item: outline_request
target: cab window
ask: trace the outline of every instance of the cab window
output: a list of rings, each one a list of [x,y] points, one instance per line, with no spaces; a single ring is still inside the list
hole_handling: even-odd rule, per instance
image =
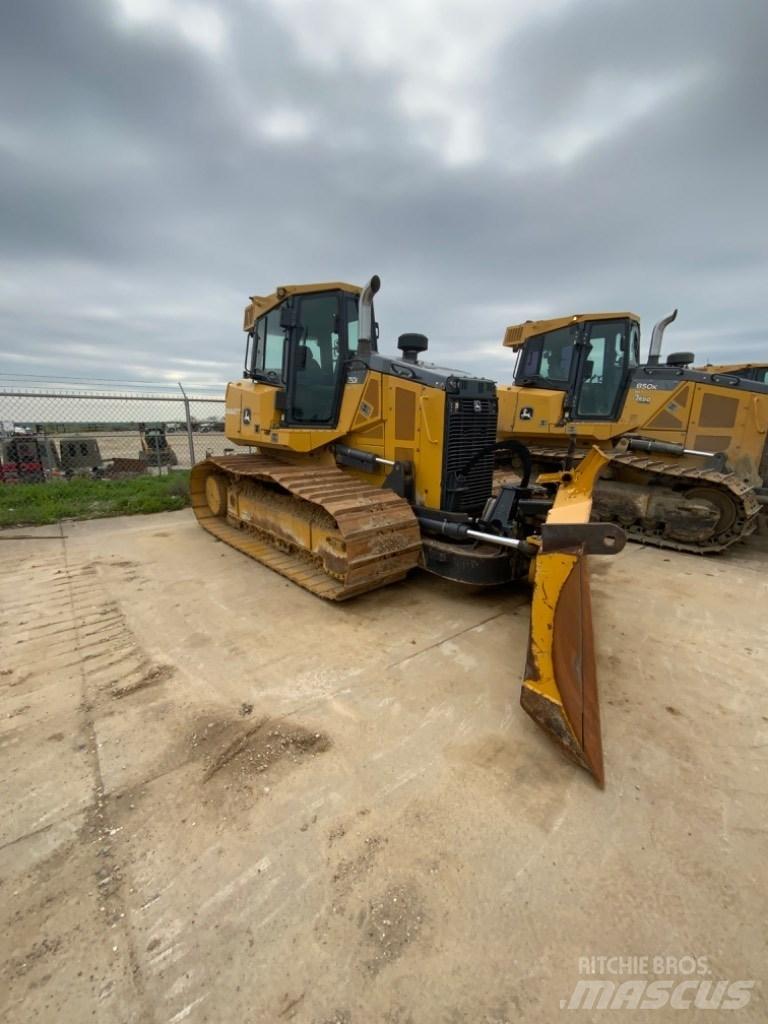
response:
[[[282,377],[284,366],[285,333],[280,324],[279,309],[274,309],[267,315],[265,337],[263,369],[268,372],[272,370]]]
[[[596,321],[591,323],[582,363],[580,386],[575,415],[581,418],[611,418],[623,390],[626,378],[626,369],[632,359],[627,340],[626,321]]]
[[[639,325],[635,322],[631,322],[630,327],[630,332],[628,350],[628,367],[633,368],[638,367],[640,360],[640,330]]]
[[[285,370],[285,356],[286,338],[284,329],[280,325],[280,313],[279,308],[271,311],[257,320],[253,333],[253,341],[252,370],[262,373],[273,375],[280,380],[284,380]]]
[[[357,349],[359,334],[359,325],[358,298],[347,295],[344,300],[346,308],[347,326],[347,343],[349,355],[352,356],[357,353]]]
[[[568,326],[538,336],[527,342],[522,351],[515,377],[517,383],[552,387],[562,389],[567,388],[574,348],[574,340],[572,328]]]
[[[298,309],[292,377],[289,401],[289,417],[292,422],[303,424],[326,424],[335,421],[341,371],[347,358],[346,345],[339,332],[339,298],[337,292],[300,297]]]

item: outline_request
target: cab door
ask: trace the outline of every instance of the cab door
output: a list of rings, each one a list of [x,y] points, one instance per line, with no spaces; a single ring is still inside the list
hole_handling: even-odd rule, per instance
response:
[[[344,370],[348,357],[346,321],[347,305],[338,291],[297,296],[295,300],[296,306],[290,318],[292,322],[290,352],[288,363],[287,404],[285,419],[287,425],[312,427],[335,426],[338,420],[344,379]]]
[[[637,365],[639,345],[639,330],[637,325],[623,320],[596,320],[585,323],[576,347],[575,373],[572,378],[573,388],[568,401],[571,420],[617,421],[620,417],[627,389],[629,369]]]

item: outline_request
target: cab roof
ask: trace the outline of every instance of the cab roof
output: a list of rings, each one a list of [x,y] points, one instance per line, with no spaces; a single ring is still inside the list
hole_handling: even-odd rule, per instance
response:
[[[526,342],[536,336],[574,324],[597,320],[630,319],[639,322],[639,316],[633,312],[607,312],[585,313],[555,318],[539,320],[529,320],[524,323],[507,327],[502,345],[515,349],[522,347]]]
[[[343,291],[358,295],[363,291],[360,286],[337,281],[311,284],[289,285],[278,286],[271,294],[264,296],[254,295],[250,296],[250,303],[245,307],[243,330],[250,331],[259,317],[282,303],[286,296],[331,291]]]

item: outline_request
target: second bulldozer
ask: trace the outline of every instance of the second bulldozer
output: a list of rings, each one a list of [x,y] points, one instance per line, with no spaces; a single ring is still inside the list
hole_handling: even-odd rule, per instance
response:
[[[753,379],[692,368],[693,353],[672,353],[664,366],[659,359],[664,329],[676,317],[676,311],[655,326],[647,360],[641,365],[639,317],[629,312],[591,313],[522,323],[508,328],[503,343],[518,353],[513,385],[499,387],[498,440],[517,439],[530,447],[537,471],[575,465],[595,443],[609,450],[609,459],[594,492],[593,513],[597,519],[621,524],[630,539],[674,549],[699,553],[721,552],[753,532],[766,497],[762,484],[768,473],[768,386]],[[514,477],[504,469],[503,460],[496,476],[497,484]]]
[[[699,369],[703,372],[714,375],[742,378],[764,384],[768,384],[768,364],[762,363],[743,363],[739,364],[707,364]]]

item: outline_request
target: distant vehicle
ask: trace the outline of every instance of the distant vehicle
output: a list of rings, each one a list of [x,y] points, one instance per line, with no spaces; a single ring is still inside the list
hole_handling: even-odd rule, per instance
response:
[[[16,427],[12,424],[3,424],[0,434],[0,483],[39,482],[62,475],[61,463],[55,441],[42,433],[26,428]]]
[[[207,421],[202,423],[196,428],[199,433],[224,433],[224,421]]]
[[[66,437],[60,441],[60,448],[61,468],[67,478],[90,475],[96,477],[101,477],[104,467],[97,439],[93,437],[82,436]]]
[[[168,443],[166,436],[166,428],[164,424],[158,424],[147,426],[141,424],[140,429],[141,447],[139,458],[147,467],[174,466],[178,464],[178,458],[175,452]]]
[[[11,434],[0,439],[0,481],[5,484],[24,483],[40,483],[46,481],[45,463],[47,456],[45,439],[23,434]]]
[[[59,450],[54,439],[38,434],[37,440],[41,450],[42,461],[44,470],[47,478],[54,477],[61,477],[63,474]]]

